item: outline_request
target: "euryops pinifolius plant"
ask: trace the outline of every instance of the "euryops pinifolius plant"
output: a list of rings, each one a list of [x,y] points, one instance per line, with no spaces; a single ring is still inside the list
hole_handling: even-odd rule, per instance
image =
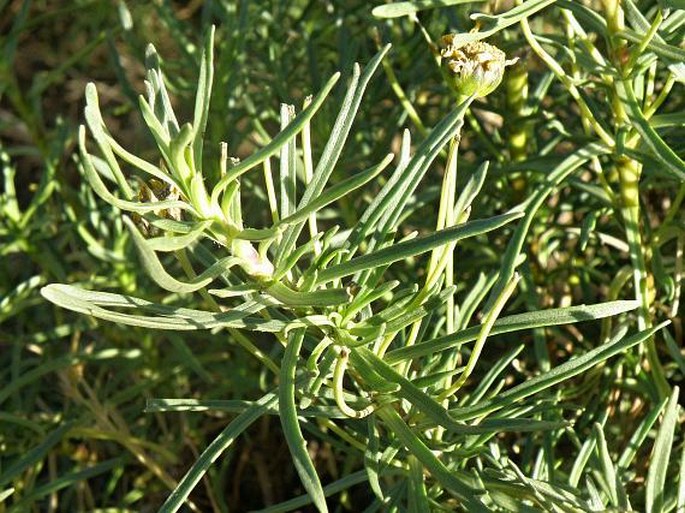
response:
[[[604,511],[685,511],[685,457],[675,375],[683,375],[680,326],[667,326],[678,315],[685,234],[681,205],[685,195],[682,153],[682,96],[685,12],[672,2],[650,3],[646,11],[631,0],[584,3],[558,0],[527,0],[497,14],[473,14],[478,30],[432,34],[435,21],[419,28],[417,12],[458,2],[401,2],[377,7],[373,13],[391,34],[397,23],[424,32],[424,58],[435,63],[451,105],[432,126],[426,126],[392,71],[390,44],[362,66],[354,65],[344,84],[337,73],[300,106],[281,105],[279,131],[245,159],[231,156],[241,141],[204,144],[213,86],[214,28],[205,37],[192,119],[177,119],[155,48],[148,46],[146,92],[139,109],[156,145],[159,159],[152,162],[130,152],[111,135],[102,117],[95,85],[86,87],[85,123],[78,132],[79,163],[90,187],[100,198],[120,210],[130,244],[135,247],[143,273],[167,294],[161,301],[55,283],[42,288],[42,295],[56,305],[100,319],[138,328],[183,332],[207,330],[246,350],[265,371],[263,396],[253,401],[159,398],[148,400],[149,411],[220,410],[235,414],[175,485],[159,511],[194,508],[191,493],[225,451],[259,418],[277,414],[291,459],[305,494],[263,511],[290,511],[312,504],[320,512],[343,509],[353,487],[366,486],[368,511],[567,512]],[[381,79],[381,67],[414,128],[398,133],[396,149],[370,167],[334,174],[348,147],[354,148],[354,123],[370,82]],[[591,303],[543,303],[544,271],[567,273],[569,287],[602,288]],[[329,444],[344,470],[323,480],[315,444]],[[427,184],[440,179],[432,211],[417,208]],[[595,261],[608,252],[625,260],[611,277]],[[323,106],[338,113],[325,132],[311,130]],[[491,259],[465,263],[471,247],[493,246]],[[646,211],[642,202],[648,192],[667,198],[657,211]],[[565,203],[580,224],[558,222],[558,202]],[[423,229],[411,230],[412,219],[426,210],[436,214]],[[469,150],[481,138],[496,150],[490,159]],[[658,109],[677,93],[681,110],[660,114]],[[571,350],[555,348],[566,332],[575,335]],[[338,215],[340,202],[356,205],[355,217]],[[344,92],[336,102],[330,94],[336,85]],[[496,205],[489,196],[499,189],[503,199]],[[476,280],[464,280],[466,266]]]

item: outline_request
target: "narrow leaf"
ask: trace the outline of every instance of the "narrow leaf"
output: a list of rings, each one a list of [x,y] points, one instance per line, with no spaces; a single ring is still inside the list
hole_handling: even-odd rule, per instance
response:
[[[666,481],[671,452],[673,448],[673,441],[678,418],[679,404],[678,405],[679,387],[675,386],[673,390],[665,409],[664,414],[654,445],[648,471],[646,483],[646,513],[661,513],[665,511],[666,500],[664,495],[667,488]]]
[[[213,78],[214,42],[215,27],[213,24],[209,29],[205,38],[204,45],[200,61],[200,74],[198,80],[194,112],[193,127],[194,131],[193,140],[193,156],[195,165],[202,166],[202,155],[204,136],[206,128],[210,104]]]
[[[557,0],[528,0],[508,11],[497,15],[491,15],[480,13],[471,14],[471,18],[476,21],[481,25],[480,30],[476,32],[467,32],[456,34],[452,43],[455,47],[460,47],[468,43],[482,40],[490,37],[494,34],[533,15],[553,3]]]
[[[264,305],[251,300],[228,311],[217,313],[157,304],[132,296],[102,292],[87,291],[73,286],[61,284],[51,284],[41,289],[41,295],[53,303],[64,308],[105,320],[132,326],[155,329],[178,330],[184,331],[225,327],[242,328],[259,331],[279,332],[289,325],[283,321],[273,320],[267,321],[251,316],[263,309]],[[305,317],[292,323],[293,326],[315,324],[331,324],[323,315],[310,318]],[[142,315],[128,314],[103,307],[128,309],[135,308]]]
[[[594,320],[621,314],[625,312],[635,310],[640,304],[634,300],[620,300],[588,306],[584,305],[555,309],[551,309],[514,315],[498,319],[495,323],[490,333],[494,335],[530,329],[560,325],[590,320]],[[462,344],[476,340],[481,326],[474,326],[459,332],[391,351],[386,354],[384,360],[391,365],[407,359],[412,359],[432,355],[439,352],[449,350]]]
[[[371,60],[366,66],[360,77],[360,69],[358,64],[354,65],[351,81],[336,120],[317,166],[298,206],[303,208],[320,196],[336,165],[345,145],[364,94],[373,75],[384,57],[390,49],[390,45],[385,45]],[[304,225],[304,221],[300,221],[287,230],[278,249],[277,261],[281,260],[284,255],[292,250]]]
[[[378,164],[366,170],[360,172],[325,191],[319,196],[289,216],[280,221],[276,226],[284,226],[296,223],[306,219],[309,215],[318,211],[364,185],[381,173],[393,159],[394,155],[389,154]]]
[[[330,79],[308,107],[298,114],[285,130],[281,131],[264,147],[230,169],[227,173],[218,183],[212,192],[212,204],[218,204],[219,196],[228,185],[234,180],[254,167],[260,164],[280,150],[280,148],[299,133],[303,127],[314,115],[322,105],[324,101],[340,77],[340,73],[335,73]]]
[[[281,365],[279,396],[280,418],[283,432],[295,466],[301,481],[319,512],[324,513],[328,511],[324,492],[315,468],[307,450],[306,442],[303,436],[298,419],[295,392],[295,379],[298,360],[304,337],[304,329],[296,329],[290,334]]]
[[[651,329],[642,331],[630,337],[624,338],[614,343],[603,345],[584,354],[570,360],[543,374],[537,376],[523,383],[501,393],[494,398],[471,407],[458,408],[450,410],[451,416],[455,419],[465,420],[482,416],[512,404],[522,399],[558,384],[593,367],[602,362],[630,348],[647,340],[664,327],[670,323],[667,321]]]
[[[412,1],[406,1],[396,2],[378,6],[372,9],[372,15],[379,18],[394,18],[411,15],[424,10],[439,8],[468,3],[478,3],[486,0],[414,0]]]
[[[463,505],[467,511],[475,513],[486,513],[490,512],[476,496],[481,491],[472,489],[459,479],[459,472],[450,471],[413,432],[392,407],[384,407],[376,412],[387,426],[402,443],[431,473],[435,479],[452,492],[464,503]]]
[[[427,252],[433,249],[455,241],[483,234],[499,228],[516,219],[520,218],[523,214],[519,212],[514,212],[491,217],[487,219],[474,221],[435,232],[429,235],[394,244],[374,252],[360,256],[349,261],[328,268],[320,272],[318,278],[318,283],[324,283],[362,270],[375,268]]]
[[[239,263],[238,257],[227,257],[217,262],[194,279],[189,282],[182,282],[167,273],[153,249],[149,246],[132,221],[128,217],[124,217],[123,219],[128,228],[134,242],[140,254],[140,258],[147,273],[158,285],[168,291],[182,294],[191,293],[201,289],[210,284],[213,280],[227,271],[233,266]]]
[[[19,475],[30,467],[37,464],[44,459],[49,450],[60,442],[65,434],[73,427],[73,424],[67,422],[62,424],[43,438],[39,444],[21,456],[17,461],[3,469],[0,479],[0,489],[18,477]]]
[[[234,419],[211,443],[203,452],[187,472],[159,510],[159,513],[174,513],[181,508],[192,491],[206,473],[213,462],[235,441],[237,437],[259,418],[266,414],[269,409],[277,406],[278,400],[276,393],[272,392],[263,397],[251,407]]]

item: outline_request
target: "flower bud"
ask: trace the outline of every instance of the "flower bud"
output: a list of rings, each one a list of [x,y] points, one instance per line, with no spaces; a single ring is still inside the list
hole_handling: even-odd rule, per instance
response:
[[[472,96],[483,97],[491,93],[500,83],[503,77],[505,67],[514,63],[519,59],[507,60],[504,52],[493,45],[480,41],[467,43],[462,46],[455,46],[454,41],[454,34],[442,36],[440,53],[441,59],[441,68],[448,83],[461,98]]]

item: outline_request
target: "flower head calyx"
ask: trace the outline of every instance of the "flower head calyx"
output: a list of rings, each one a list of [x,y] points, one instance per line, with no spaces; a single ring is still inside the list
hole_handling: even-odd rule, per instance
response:
[[[440,50],[441,68],[449,84],[461,98],[473,95],[477,97],[484,97],[491,93],[500,83],[503,77],[505,67],[515,63],[518,59],[507,60],[504,52],[495,46],[481,41],[467,43],[459,47],[454,42],[455,34],[449,34],[442,37]]]

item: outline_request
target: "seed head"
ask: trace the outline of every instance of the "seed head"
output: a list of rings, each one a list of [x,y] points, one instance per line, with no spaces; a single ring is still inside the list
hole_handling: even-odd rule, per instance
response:
[[[515,63],[518,59],[507,60],[504,52],[493,45],[480,41],[468,43],[462,46],[455,46],[454,41],[454,34],[449,34],[442,37],[440,53],[441,59],[441,68],[449,84],[461,98],[473,95],[477,97],[483,97],[491,93],[500,83],[503,77],[505,67]]]

